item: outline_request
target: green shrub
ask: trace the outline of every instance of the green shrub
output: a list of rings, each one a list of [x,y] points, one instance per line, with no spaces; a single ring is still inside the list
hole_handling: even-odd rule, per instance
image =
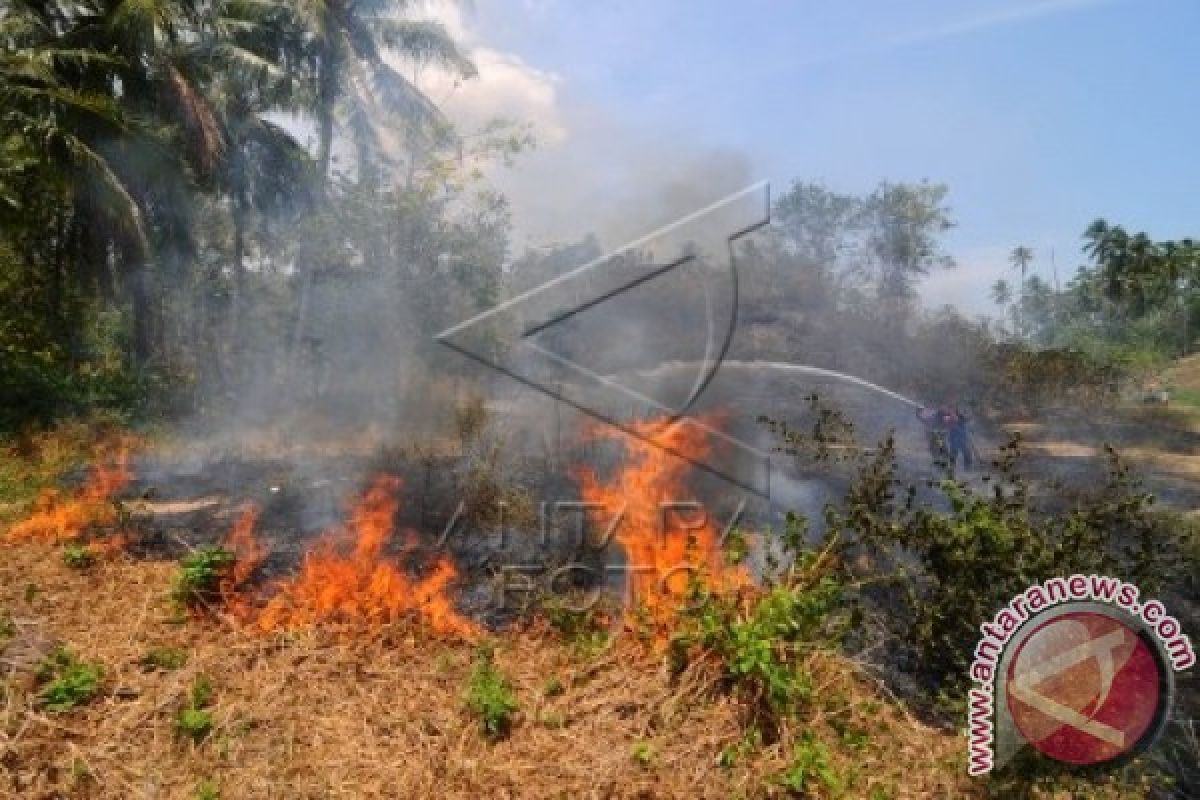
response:
[[[81,662],[66,648],[60,646],[38,666],[34,676],[43,685],[38,694],[39,706],[52,713],[63,713],[88,702],[99,693],[104,671],[99,665]]]
[[[721,663],[728,685],[747,700],[751,708],[769,721],[793,714],[811,699],[812,679],[805,666],[805,654],[814,645],[830,643],[838,637],[834,613],[840,606],[841,588],[818,553],[802,553],[782,582],[750,600],[713,593],[698,584],[693,586],[691,600],[671,641],[671,656],[675,670],[680,670],[697,657],[715,655]]]
[[[921,565],[916,575],[900,576],[903,591],[894,601],[908,610],[903,639],[915,643],[925,677],[953,701],[961,700],[980,626],[1030,584],[1056,576],[1096,573],[1119,576],[1140,586],[1144,592],[1156,592],[1181,559],[1179,537],[1166,517],[1153,510],[1153,500],[1113,451],[1108,449],[1108,480],[1094,488],[1040,500],[1017,470],[1020,458],[1019,437],[1014,436],[1001,452],[989,494],[979,493],[968,485],[948,478],[932,485],[949,508],[943,511],[928,502],[917,504],[915,486],[902,493],[895,477],[895,444],[888,438],[862,466],[842,508],[827,514],[831,530],[849,547],[868,554],[870,563],[889,563],[897,552],[912,553]]]
[[[569,645],[576,657],[586,660],[594,657],[609,644],[611,634],[607,626],[607,611],[593,602],[582,608],[582,598],[547,597],[543,599],[541,608],[546,619],[554,630],[558,632]],[[580,600],[579,608],[570,604],[571,599]]]
[[[725,538],[722,544],[726,561],[732,565],[741,565],[749,555],[750,551],[749,534],[740,527],[734,527]]]
[[[190,553],[181,560],[179,570],[174,577],[172,585],[171,598],[178,606],[191,606],[212,600],[218,590],[221,580],[235,561],[234,553],[219,547],[205,547]]]
[[[762,744],[762,734],[758,727],[750,724],[743,732],[740,740],[723,748],[718,757],[718,765],[725,769],[733,769],[740,761],[758,751]]]
[[[214,690],[211,681],[207,676],[200,675],[195,678],[190,694],[190,701],[193,708],[205,708],[211,705],[214,694]]]
[[[93,565],[95,561],[94,555],[86,545],[71,543],[65,546],[63,552],[63,560],[66,566],[78,570],[83,570],[87,569]]]
[[[562,713],[556,712],[543,712],[540,716],[539,721],[544,728],[555,730],[566,727],[566,718]]]
[[[511,728],[513,715],[519,708],[516,696],[509,681],[496,667],[491,647],[483,647],[478,652],[465,695],[465,702],[468,709],[479,718],[482,731],[487,738],[496,739],[504,737]]]

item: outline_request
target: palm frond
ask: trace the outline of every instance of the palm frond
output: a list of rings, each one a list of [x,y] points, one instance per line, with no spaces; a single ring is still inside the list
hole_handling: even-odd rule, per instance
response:
[[[442,24],[433,20],[417,20],[383,17],[366,21],[385,47],[421,64],[432,64],[445,68],[461,78],[470,78],[477,75],[476,65],[461,50]]]
[[[205,175],[212,172],[225,148],[224,138],[215,114],[205,98],[175,66],[168,68],[168,87],[172,94],[188,137],[188,144],[194,160]]]
[[[216,66],[223,70],[237,70],[248,76],[258,77],[263,75],[277,80],[286,76],[280,66],[269,59],[247,48],[228,42],[219,42],[210,50]]]
[[[102,196],[100,206],[112,220],[128,234],[130,238],[144,254],[150,249],[140,208],[108,161],[79,138],[56,128],[46,128],[43,140],[49,150],[60,150],[74,167],[89,176]]]

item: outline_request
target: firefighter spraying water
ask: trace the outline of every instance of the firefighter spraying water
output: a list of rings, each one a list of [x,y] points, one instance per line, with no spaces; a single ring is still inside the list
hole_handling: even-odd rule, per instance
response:
[[[948,464],[952,468],[956,467],[961,458],[964,469],[971,470],[974,463],[973,454],[974,450],[969,431],[969,417],[963,409],[956,405],[944,405],[937,408],[918,407],[915,414],[925,427],[931,458],[936,462]]]

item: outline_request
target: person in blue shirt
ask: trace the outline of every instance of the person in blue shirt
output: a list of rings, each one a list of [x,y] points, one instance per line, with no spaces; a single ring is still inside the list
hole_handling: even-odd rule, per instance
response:
[[[959,407],[946,405],[939,408],[917,407],[916,416],[923,424],[927,433],[931,458],[936,462],[946,462],[952,467],[956,466],[961,456],[964,468],[970,470],[973,466],[973,455],[968,426],[968,417]]]

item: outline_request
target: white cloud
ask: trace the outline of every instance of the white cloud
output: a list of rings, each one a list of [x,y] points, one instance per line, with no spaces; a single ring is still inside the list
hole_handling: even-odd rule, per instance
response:
[[[496,164],[484,169],[491,183],[508,197],[513,214],[516,248],[574,241],[594,233],[605,246],[614,246],[749,185],[755,181],[747,159],[736,153],[705,148],[682,130],[647,130],[620,118],[615,111],[598,106],[568,91],[559,75],[532,65],[518,55],[498,49],[475,24],[477,20],[460,5],[442,2],[425,7],[428,15],[441,22],[470,55],[479,70],[478,77],[461,82],[430,68],[419,74],[419,85],[466,135],[497,118],[530,125],[537,147],[519,157],[511,168]],[[534,14],[547,0],[525,0]]]
[[[531,125],[533,134],[540,143],[555,145],[565,140],[568,132],[560,107],[559,76],[532,66],[515,54],[498,51],[483,43],[459,3],[441,2],[426,7],[426,15],[442,23],[453,38],[468,51],[478,70],[478,76],[462,82],[436,69],[425,70],[419,76],[419,85],[466,134],[496,119],[504,119]]]

